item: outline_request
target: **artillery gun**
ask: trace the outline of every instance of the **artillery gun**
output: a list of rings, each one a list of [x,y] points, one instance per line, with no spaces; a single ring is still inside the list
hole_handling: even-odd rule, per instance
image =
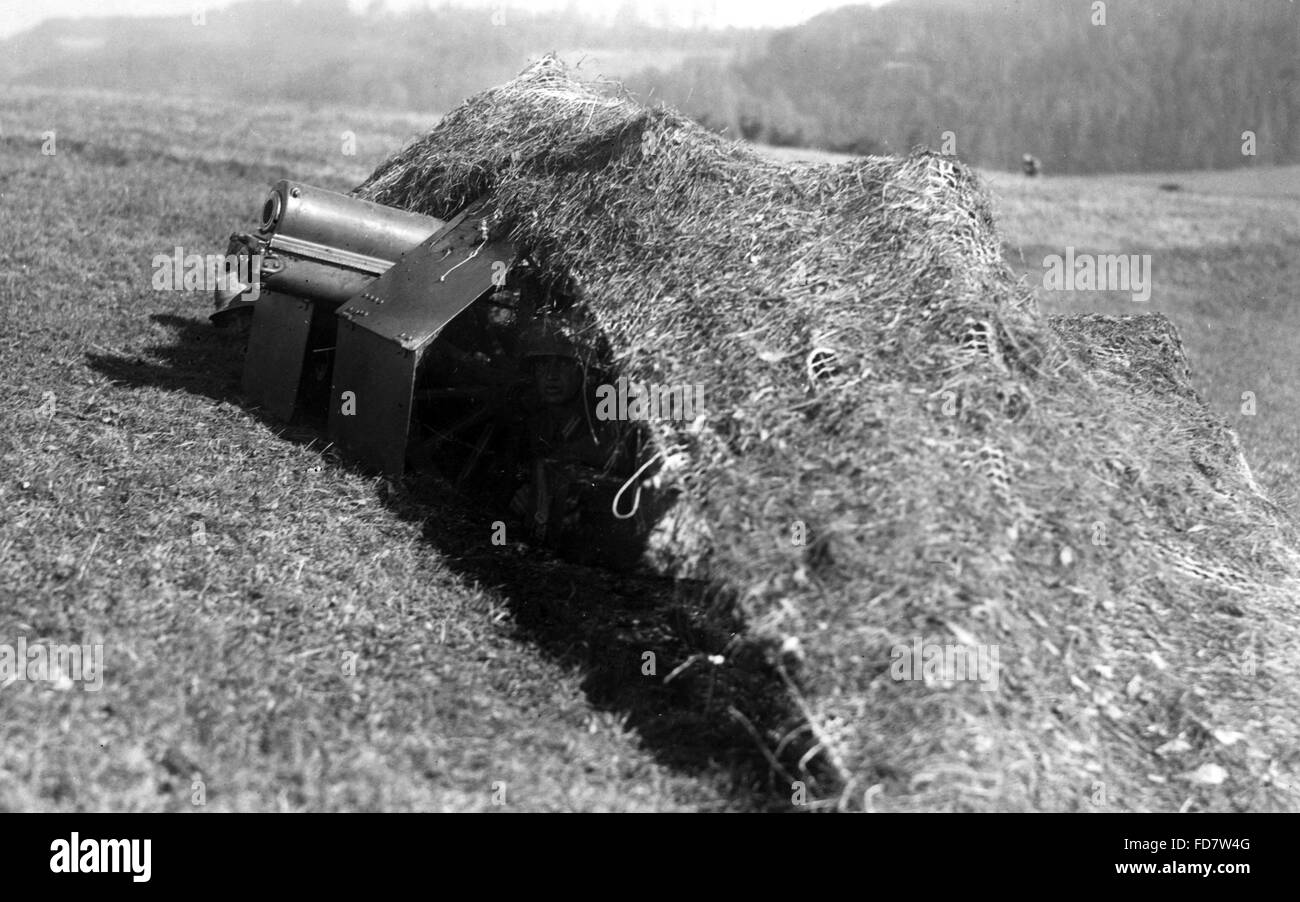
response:
[[[242,382],[245,393],[277,419],[290,420],[300,403],[327,410],[329,439],[352,458],[396,477],[406,470],[417,380],[430,350],[448,325],[477,301],[505,286],[505,275],[517,256],[509,242],[485,240],[482,233],[484,203],[471,205],[449,221],[403,211],[284,179],[274,186],[263,207],[260,227],[254,235],[233,235],[226,259],[253,258],[241,271],[254,273],[258,285],[230,284],[217,290],[214,323],[251,316]],[[481,349],[462,349],[443,341],[443,356],[470,369],[481,362],[479,380],[509,380],[509,372],[495,372],[503,361],[484,361]]]
[[[613,502],[644,451],[645,434],[631,425],[593,423],[586,401],[591,373],[604,373],[597,342],[574,343],[570,327],[559,342],[555,325],[574,304],[576,290],[544,286],[512,243],[487,237],[487,200],[474,202],[446,222],[284,179],[275,185],[265,203],[257,232],[232,235],[226,259],[231,271],[251,274],[252,284],[228,277],[219,282],[211,320],[220,327],[240,322],[248,329],[242,384],[245,395],[275,418],[287,421],[300,411],[325,421],[329,440],[349,458],[393,477],[412,469],[431,469],[456,486],[512,486],[496,499],[502,508],[522,505],[531,537],[540,538],[559,521],[575,521],[575,497],[581,497],[585,516],[595,515],[598,553],[609,559],[611,544],[623,544],[647,523],[612,513]],[[589,434],[586,450],[562,465],[545,457],[556,448],[536,441],[538,403],[529,410],[528,358],[559,355],[581,363],[581,387],[569,408],[565,439]],[[585,422],[572,423],[574,405],[587,411]]]

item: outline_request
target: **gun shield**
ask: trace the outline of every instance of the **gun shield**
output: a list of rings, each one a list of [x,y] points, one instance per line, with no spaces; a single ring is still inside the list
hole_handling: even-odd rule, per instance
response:
[[[329,438],[352,456],[391,475],[400,475],[404,468],[415,379],[420,360],[442,329],[475,301],[494,289],[494,275],[515,260],[515,249],[506,241],[484,241],[481,233],[482,203],[470,207],[338,311],[339,322],[329,417]]]

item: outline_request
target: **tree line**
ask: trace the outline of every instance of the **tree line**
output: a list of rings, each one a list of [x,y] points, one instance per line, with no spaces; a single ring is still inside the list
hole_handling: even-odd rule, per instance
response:
[[[761,50],[726,61],[698,57],[672,69],[638,72],[628,83],[681,109],[709,126],[756,141],[856,153],[900,153],[920,144],[952,151],[974,164],[1013,169],[1026,152],[1042,159],[1049,172],[1090,172],[1232,167],[1255,161],[1279,164],[1300,162],[1300,6],[1287,0],[1029,0],[997,5],[968,0],[906,0],[879,8],[847,7],[773,34]]]
[[[0,80],[53,87],[87,87],[338,106],[445,112],[469,96],[513,77],[527,62],[549,51],[606,51],[626,85],[645,100],[673,105],[711,128],[753,141],[854,153],[902,153],[922,143],[990,168],[1014,168],[1026,152],[1041,159],[1049,172],[1170,170],[1300,162],[1300,5],[1287,0],[904,0],[877,8],[847,6],[785,30],[704,30],[646,24],[627,2],[611,22],[586,18],[575,8],[531,13],[500,6],[354,12],[345,0],[271,1],[237,5],[175,18],[52,21],[0,44]]]

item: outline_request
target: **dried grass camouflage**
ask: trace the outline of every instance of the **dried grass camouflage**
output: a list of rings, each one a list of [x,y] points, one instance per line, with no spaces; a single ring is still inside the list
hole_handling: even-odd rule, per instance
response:
[[[572,275],[587,287],[589,311],[632,379],[705,385],[710,414],[700,430],[669,421],[652,424],[655,440],[676,465],[665,473],[683,492],[680,508],[708,541],[667,546],[683,569],[703,573],[734,596],[747,626],[736,642],[761,649],[782,674],[817,751],[801,760],[823,806],[881,809],[1300,809],[1296,769],[1300,644],[1295,615],[1297,559],[1293,524],[1254,488],[1231,433],[1191,390],[1171,328],[1162,317],[1046,320],[1005,265],[987,197],[972,172],[955,159],[927,152],[808,167],[780,166],[667,110],[643,108],[611,85],[580,83],[547,58],[510,83],[474,97],[377,169],[356,192],[369,199],[443,218],[490,192],[497,235],[510,237],[555,278]],[[917,639],[999,646],[1001,688],[893,681],[889,649]],[[1225,768],[1227,779],[1215,786],[1188,776],[1210,762]],[[808,544],[791,543],[794,522],[807,524]]]

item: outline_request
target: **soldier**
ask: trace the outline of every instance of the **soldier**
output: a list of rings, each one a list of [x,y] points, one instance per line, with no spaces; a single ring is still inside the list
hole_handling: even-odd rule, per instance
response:
[[[1029,177],[1034,177],[1040,174],[1041,170],[1041,162],[1031,154],[1025,153],[1022,158],[1022,168],[1025,175]]]
[[[553,458],[603,468],[609,455],[609,441],[602,446],[595,429],[597,424],[592,415],[582,361],[574,341],[550,320],[524,334],[521,343],[521,355],[531,379],[534,396],[528,400],[529,439],[532,456]]]
[[[574,341],[553,320],[545,320],[522,335],[521,354],[532,378],[532,390],[525,400],[521,426],[523,433],[519,454],[522,483],[512,498],[511,511],[521,518],[530,537],[541,544],[556,544],[566,530],[571,533],[577,528],[584,497],[601,496],[600,486],[626,469],[631,456],[617,425],[596,420],[581,356]]]

